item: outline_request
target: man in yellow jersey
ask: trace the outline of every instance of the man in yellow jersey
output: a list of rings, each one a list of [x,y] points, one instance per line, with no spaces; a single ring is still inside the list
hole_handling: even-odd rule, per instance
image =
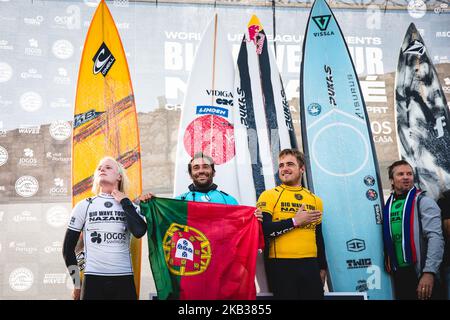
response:
[[[295,149],[284,149],[279,155],[279,176],[282,184],[273,189],[264,191],[259,197],[257,205],[263,213],[263,228],[264,234],[269,240],[267,267],[267,273],[269,284],[275,299],[323,299],[323,286],[327,269],[321,227],[323,205],[321,199],[300,185],[300,181],[305,170],[303,153]]]

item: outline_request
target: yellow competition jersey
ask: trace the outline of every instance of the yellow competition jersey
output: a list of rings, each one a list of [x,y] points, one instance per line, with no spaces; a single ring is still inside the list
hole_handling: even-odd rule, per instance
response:
[[[300,208],[304,203],[306,210],[319,210],[323,213],[323,207],[322,200],[307,189],[302,187],[290,187],[283,184],[273,189],[264,191],[259,197],[257,205],[262,211],[271,214],[274,222],[287,219],[292,219]],[[270,238],[270,245],[269,258],[306,258],[317,257],[317,250],[315,230],[318,223],[321,223],[322,219],[317,223],[310,224],[302,227],[297,227],[279,236]]]

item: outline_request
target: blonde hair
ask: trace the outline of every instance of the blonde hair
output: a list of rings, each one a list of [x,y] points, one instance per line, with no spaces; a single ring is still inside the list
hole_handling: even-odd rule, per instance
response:
[[[121,178],[119,182],[118,190],[126,194],[128,194],[127,193],[129,189],[129,180],[126,173],[125,169],[122,164],[115,159],[115,158],[108,156],[106,156],[99,161],[99,165],[102,161],[109,160],[110,160],[115,163],[118,169],[118,173],[120,174]],[[95,172],[94,174],[94,179],[92,189],[91,189],[94,194],[96,194],[100,193],[100,187],[99,183],[98,178],[95,178]],[[99,166],[97,165],[96,169]]]

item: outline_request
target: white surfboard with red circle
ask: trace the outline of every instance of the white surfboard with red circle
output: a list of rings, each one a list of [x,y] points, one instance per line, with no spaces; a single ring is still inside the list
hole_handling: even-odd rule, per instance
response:
[[[179,130],[175,169],[175,176],[174,197],[186,192],[192,181],[188,174],[187,165],[195,153],[201,152],[214,158],[216,173],[214,180],[219,189],[231,195],[239,201],[239,191],[237,181],[233,120],[233,105],[234,65],[230,46],[225,33],[220,28],[218,16],[215,14],[205,31],[197,51],[188,84],[182,112]]]

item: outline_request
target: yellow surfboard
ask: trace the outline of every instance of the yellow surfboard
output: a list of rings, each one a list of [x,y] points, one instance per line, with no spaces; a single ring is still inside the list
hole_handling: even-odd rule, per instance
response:
[[[131,184],[127,194],[132,201],[142,193],[141,168],[141,160],[138,125],[133,91],[127,62],[120,37],[111,14],[104,0],[99,3],[90,25],[85,42],[80,65],[75,104],[72,145],[72,206],[81,200],[93,195],[91,191],[94,171],[100,159],[106,156],[112,156],[124,165]],[[131,251],[135,282],[138,296],[140,289],[141,251],[141,241],[132,237],[131,244]],[[79,243],[78,248],[84,246]]]

